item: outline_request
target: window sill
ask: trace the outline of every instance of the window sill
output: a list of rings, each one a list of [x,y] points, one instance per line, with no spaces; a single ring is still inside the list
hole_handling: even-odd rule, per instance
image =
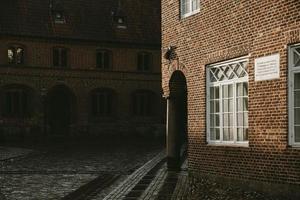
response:
[[[187,13],[183,15],[181,15],[181,19],[184,19],[191,16],[196,14],[200,12],[200,9],[198,9],[192,12]]]
[[[289,147],[293,149],[297,149],[298,150],[299,149],[300,151],[300,144],[293,144],[289,146]]]
[[[207,146],[214,146],[229,147],[243,147],[248,148],[249,146],[249,142],[237,143],[224,143],[212,142],[208,142]]]

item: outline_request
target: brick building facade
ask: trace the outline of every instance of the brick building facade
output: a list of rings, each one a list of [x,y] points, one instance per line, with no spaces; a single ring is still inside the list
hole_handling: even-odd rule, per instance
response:
[[[300,132],[298,126],[298,104],[299,98],[298,93],[300,57],[300,0],[268,0],[264,1],[244,0],[162,0],[162,47],[165,54],[162,58],[162,83],[164,95],[168,102],[167,138],[169,167],[175,166],[180,158],[181,133],[188,134],[188,151],[189,171],[195,175],[213,177],[217,180],[228,180],[232,182],[256,187],[299,198],[300,184]]]
[[[0,102],[0,136],[9,137],[51,135],[71,135],[132,134],[136,133],[145,134],[163,134],[164,114],[164,103],[161,99],[161,77],[160,68],[161,64],[160,45],[160,2],[151,0],[135,1],[99,0],[49,0],[45,1],[29,0],[16,0],[12,1],[1,1],[0,6]]]

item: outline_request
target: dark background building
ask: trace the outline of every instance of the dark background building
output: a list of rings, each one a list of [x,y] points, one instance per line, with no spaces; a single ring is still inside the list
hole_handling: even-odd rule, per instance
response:
[[[127,0],[49,0],[43,1],[31,0],[0,1],[0,135],[6,138],[14,138],[45,135],[61,136],[80,135],[113,135],[142,134],[157,135],[164,133],[164,116],[165,108],[161,99],[160,50],[160,0],[144,0],[135,1]]]

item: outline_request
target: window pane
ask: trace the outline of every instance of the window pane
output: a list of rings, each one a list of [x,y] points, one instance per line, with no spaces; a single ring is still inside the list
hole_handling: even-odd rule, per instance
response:
[[[192,0],[192,11],[194,11],[198,9],[199,7],[199,0]]]
[[[294,130],[295,138],[295,142],[300,142],[300,126],[295,126]]]
[[[219,100],[215,100],[214,103],[214,109],[215,113],[219,113],[220,111],[220,104]]]
[[[146,54],[144,56],[144,70],[149,70],[150,62],[150,55]]]
[[[295,74],[294,79],[294,89],[300,89],[300,73],[296,73],[298,74]]]
[[[294,121],[295,125],[300,125],[300,108],[296,108],[295,110],[294,108]]]
[[[53,52],[53,65],[55,66],[59,66],[59,49],[54,49]]]
[[[110,65],[110,61],[109,52],[105,51],[107,52],[104,52],[104,68],[107,69],[108,69]]]
[[[218,127],[220,124],[220,118],[219,114],[211,114],[210,117],[210,126],[213,127]]]
[[[233,96],[232,85],[224,85],[223,88],[223,98],[229,98]]]
[[[233,129],[231,128],[223,128],[223,140],[226,141],[233,141]]]
[[[295,49],[294,52],[294,60],[293,58],[294,67],[296,67],[300,66],[300,50],[299,49]]]
[[[182,14],[186,14],[190,12],[190,0],[184,0],[180,1],[182,2]]]
[[[138,56],[138,70],[143,70],[143,56],[144,55],[140,54]]]
[[[240,96],[248,96],[248,83],[244,83],[246,82],[242,83],[237,83],[237,94],[238,98]]]
[[[14,49],[10,48],[8,50],[8,63],[10,64],[14,63]]]
[[[62,49],[61,52],[61,66],[63,67],[67,67],[67,50],[66,49]]]
[[[23,63],[24,57],[23,59],[24,55],[24,50],[21,48],[17,48],[16,53],[16,64],[23,64]]]
[[[300,91],[295,91],[294,94],[294,107],[300,107]]]
[[[96,62],[97,68],[103,68],[103,53],[102,52],[98,52],[97,55],[97,56],[96,60],[97,58]]]
[[[241,113],[237,114],[237,126],[245,126],[244,121],[244,113]]]
[[[225,127],[229,127],[233,126],[233,114],[223,114],[223,126]]]
[[[237,141],[248,141],[248,128],[238,128],[237,131]]]
[[[223,101],[223,112],[233,112],[233,99],[226,99],[224,100]]]
[[[210,102],[210,113],[219,113],[220,108],[218,107],[220,107],[219,102],[219,100],[213,100],[211,101]]]
[[[248,111],[248,99],[247,97],[243,97],[241,98],[237,98],[237,103],[236,101],[237,107],[237,111]]]
[[[220,140],[220,129],[218,128],[211,128],[210,131],[210,140]]]

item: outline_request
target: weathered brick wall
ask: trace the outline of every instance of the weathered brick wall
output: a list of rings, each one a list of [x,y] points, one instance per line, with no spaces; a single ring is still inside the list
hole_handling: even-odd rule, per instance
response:
[[[57,85],[64,85],[69,88],[76,98],[76,116],[72,122],[72,134],[76,134],[81,133],[93,135],[106,134],[132,134],[136,133],[153,134],[164,134],[165,104],[161,96],[161,77],[160,73],[161,59],[159,47],[148,46],[120,45],[97,44],[90,42],[69,41],[59,42],[53,40],[49,40],[34,38],[29,38],[3,37],[0,41],[0,89],[8,85],[14,84],[25,85],[33,89],[36,93],[35,98],[39,102],[42,100],[40,94],[42,87],[49,91]],[[116,100],[112,117],[94,120],[91,116],[91,105],[90,92],[97,88],[109,88],[116,92]],[[147,118],[138,118],[133,115],[132,100],[132,93],[140,89],[153,91],[155,95],[156,103],[154,107],[154,115]],[[7,63],[7,49],[10,44],[19,44],[25,47],[25,61],[24,65],[18,66],[9,66]],[[52,67],[52,48],[57,46],[69,48],[69,69],[58,69]],[[96,49],[101,48],[111,50],[113,54],[113,69],[106,71],[96,70]],[[150,52],[153,56],[153,70],[146,72],[137,72],[137,52],[144,51]],[[36,105],[36,112],[43,112],[43,108],[40,103]],[[15,128],[11,128],[11,134],[18,132]],[[0,121],[2,127],[7,126],[1,122],[2,118]],[[26,127],[31,125],[27,123]]]
[[[201,4],[200,13],[180,20],[180,9],[179,0],[162,0],[162,36],[163,50],[170,45],[178,46],[176,52],[180,61],[169,64],[162,56],[163,89],[166,97],[169,93],[169,81],[172,74],[175,70],[182,70],[187,78],[188,92],[188,126],[189,148],[189,170],[202,174],[220,175],[234,178],[238,178],[276,183],[291,183],[300,186],[300,149],[288,147],[288,109],[287,96],[288,92],[287,77],[287,51],[288,45],[300,42],[300,0],[266,0],[262,1],[252,0],[200,0]],[[205,65],[238,57],[249,55],[249,147],[212,146],[206,143],[206,81]],[[254,62],[255,58],[269,55],[280,52],[280,79],[258,82],[254,82]]]

